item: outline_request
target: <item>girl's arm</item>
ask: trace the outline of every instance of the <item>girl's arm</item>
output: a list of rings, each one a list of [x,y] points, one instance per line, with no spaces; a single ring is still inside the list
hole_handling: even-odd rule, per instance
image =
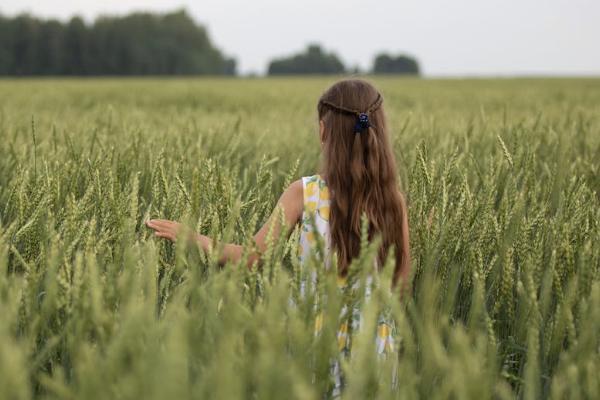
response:
[[[301,180],[297,180],[286,189],[281,196],[273,212],[267,221],[253,237],[257,250],[249,255],[247,267],[251,268],[253,264],[259,260],[260,256],[267,248],[266,238],[271,228],[272,230],[272,238],[278,238],[283,228],[287,236],[289,236],[294,226],[301,217],[303,209],[303,188]],[[178,222],[158,219],[146,220],[146,225],[150,228],[155,230],[155,236],[175,241],[178,235],[181,231],[181,226]],[[231,243],[224,243],[222,253],[219,263],[222,265],[229,261],[236,263],[241,259],[243,251],[243,246]],[[212,239],[204,235],[198,234],[194,234],[194,238],[200,245],[202,249],[207,253],[212,246]],[[283,227],[279,221],[278,210],[281,206],[283,210],[285,218],[285,227]]]

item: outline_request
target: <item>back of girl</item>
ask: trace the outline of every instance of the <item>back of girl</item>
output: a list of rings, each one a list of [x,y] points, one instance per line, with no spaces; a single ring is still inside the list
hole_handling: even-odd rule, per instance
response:
[[[362,215],[366,215],[368,222],[368,234],[371,241],[377,234],[382,239],[376,265],[382,267],[389,252],[395,250],[395,266],[392,282],[394,288],[399,282],[405,291],[408,285],[409,262],[408,223],[405,201],[399,189],[395,159],[390,144],[383,107],[383,99],[380,93],[366,81],[354,79],[337,82],[321,96],[317,106],[322,156],[321,171],[315,175],[302,178],[303,202],[299,256],[301,262],[305,262],[316,247],[315,235],[319,235],[325,245],[325,267],[329,267],[332,252],[337,252],[339,283],[345,284],[349,266],[352,260],[359,255],[361,238]],[[338,348],[342,354],[349,354],[351,343],[349,333],[359,328],[362,315],[356,306],[348,316],[348,309],[345,305],[342,309],[341,324],[337,332]],[[381,314],[378,321],[376,336],[376,350],[379,355],[394,351],[393,322],[388,320]],[[339,360],[334,359],[330,367],[335,383],[331,393],[335,398],[341,394],[343,383]],[[320,334],[322,317],[319,313],[315,326],[315,334]],[[370,278],[368,274],[367,289],[369,294]]]
[[[322,156],[321,172],[313,176],[302,178],[303,198],[302,232],[300,242],[300,256],[303,261],[314,246],[314,231],[321,236],[328,250],[337,252],[339,276],[343,278],[347,275],[349,266],[353,258],[357,257],[360,249],[361,217],[365,214],[369,223],[369,240],[379,235],[382,241],[378,256],[378,265],[382,266],[389,252],[393,249],[396,258],[393,280],[394,288],[401,280],[402,289],[406,289],[409,264],[408,222],[405,202],[399,188],[395,158],[390,143],[383,106],[383,97],[369,82],[357,79],[348,79],[336,83],[321,96],[317,105]],[[311,225],[314,217],[315,226]]]
[[[299,260],[304,263],[310,253],[315,249],[316,235],[320,235],[325,245],[325,268],[329,267],[332,254],[337,253],[337,272],[343,283],[353,258],[359,256],[362,219],[363,214],[367,216],[369,240],[380,236],[381,245],[378,251],[377,266],[383,266],[389,252],[394,250],[395,264],[391,288],[401,285],[399,292],[404,293],[408,286],[409,262],[409,238],[406,205],[399,188],[396,164],[387,129],[382,96],[373,86],[364,80],[351,79],[338,82],[328,89],[318,101],[319,135],[322,153],[322,164],[319,173],[298,180],[290,185],[280,197],[276,207],[284,209],[285,225],[281,225],[278,209],[274,211],[269,219],[254,236],[255,245],[248,259],[247,268],[260,267],[261,258],[267,247],[267,236],[278,237],[282,234],[290,235],[296,225],[301,224]],[[217,246],[211,238],[195,232],[190,238],[198,243],[204,251],[210,252],[212,248],[221,248],[220,264],[239,263],[245,250],[240,244],[224,243]],[[345,307],[342,311],[342,323],[337,334],[339,349],[343,353],[350,349],[349,329],[358,329],[361,314],[355,308],[349,316]],[[184,231],[178,222],[154,219],[147,221],[148,227],[154,229],[156,236],[175,241]],[[393,350],[393,323],[380,318],[377,329],[376,348],[379,354]],[[341,393],[342,381],[338,360],[333,360],[331,368],[336,383],[332,393],[335,397]],[[318,315],[314,333],[319,334],[322,315]]]

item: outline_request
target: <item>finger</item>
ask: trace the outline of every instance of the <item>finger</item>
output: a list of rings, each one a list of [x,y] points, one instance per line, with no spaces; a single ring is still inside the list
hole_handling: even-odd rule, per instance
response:
[[[166,230],[165,227],[158,226],[147,223],[147,227],[156,231],[164,231]]]
[[[163,223],[168,220],[156,219],[149,219],[147,222],[150,224],[155,225],[159,225],[163,224]]]
[[[158,227],[154,225],[151,221],[146,221],[145,224],[148,228],[154,229],[158,229]]]
[[[171,224],[175,222],[175,221],[163,219],[151,219],[150,221],[154,222],[155,223],[161,224],[163,223],[167,223]]]
[[[167,227],[158,227],[154,228],[156,232],[162,234],[160,235],[165,235],[174,236],[176,232],[172,229]]]
[[[164,227],[166,229],[177,229],[179,223],[178,223],[174,221],[165,220],[161,220],[158,224],[158,226]]]
[[[172,221],[166,220],[149,220],[149,226],[156,227],[168,227],[172,225],[173,223]]]
[[[174,241],[174,238],[170,233],[166,232],[156,231],[155,234],[156,237],[164,238],[170,240],[170,241]]]
[[[175,228],[168,228],[170,229],[165,229],[164,232],[168,235],[170,240],[175,241],[177,237],[178,232],[177,231]]]
[[[159,224],[157,224],[156,220],[147,220],[146,223],[147,226],[155,229],[159,227]]]

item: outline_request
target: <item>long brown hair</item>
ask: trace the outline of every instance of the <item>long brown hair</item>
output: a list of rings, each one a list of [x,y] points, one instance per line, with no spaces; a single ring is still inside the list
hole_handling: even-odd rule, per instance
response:
[[[396,262],[393,277],[393,287],[400,277],[406,278],[409,271],[408,223],[405,200],[399,188],[395,158],[390,144],[381,94],[368,82],[358,79],[346,79],[338,82],[329,88],[321,97],[318,104],[318,118],[324,123],[322,173],[331,193],[330,217],[329,221],[332,247],[337,251],[339,275],[346,276],[351,259],[358,256],[360,248],[361,215],[365,213],[369,222],[369,240],[377,234],[381,236],[382,242],[378,255],[379,265],[382,266],[391,247],[395,249]],[[358,116],[362,113],[367,114],[370,126],[355,133]]]

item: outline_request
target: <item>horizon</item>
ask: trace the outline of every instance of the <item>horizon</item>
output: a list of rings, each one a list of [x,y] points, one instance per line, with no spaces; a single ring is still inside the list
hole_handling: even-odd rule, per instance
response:
[[[62,0],[57,2],[24,0],[18,4],[6,4],[0,0],[0,14],[11,17],[25,12],[37,18],[65,21],[78,15],[89,24],[102,15],[121,16],[135,12],[166,13],[184,9],[196,23],[205,27],[213,45],[237,61],[237,71],[240,76],[256,75],[264,76],[271,60],[304,51],[309,43],[319,44],[325,51],[335,53],[349,69],[357,67],[364,72],[370,68],[375,55],[384,52],[394,55],[406,54],[417,58],[424,78],[444,78],[596,77],[600,75],[600,52],[596,49],[595,38],[600,36],[600,4],[587,0],[579,0],[569,3],[557,0],[542,6],[531,0],[503,3],[496,1],[484,4],[463,0],[453,5],[440,4],[430,10],[426,5],[439,2],[429,0],[427,4],[410,1],[399,4],[384,0],[376,11],[355,0],[346,3],[360,4],[361,18],[381,21],[371,32],[356,34],[353,29],[351,6],[337,7],[331,2],[322,3],[320,13],[311,13],[310,4],[317,5],[317,0],[309,0],[306,7],[291,6],[293,12],[273,0],[268,0],[250,5],[237,0],[209,1],[202,8],[186,1],[172,4],[162,0],[144,2],[136,0],[108,1],[99,5],[87,0],[74,6]],[[311,19],[311,34],[302,28],[307,12]],[[403,37],[404,46],[395,44],[394,36]],[[497,30],[511,22],[511,30]],[[280,28],[277,35],[273,34],[273,26]],[[444,8],[452,9],[449,14]]]

